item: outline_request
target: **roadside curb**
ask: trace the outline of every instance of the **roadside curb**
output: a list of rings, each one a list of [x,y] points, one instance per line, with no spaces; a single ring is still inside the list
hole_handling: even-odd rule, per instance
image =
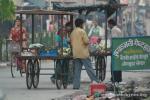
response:
[[[73,90],[74,92],[70,94],[67,94],[58,98],[50,99],[53,100],[73,100],[71,99],[76,100],[78,99],[73,99],[77,96],[82,95],[85,93],[81,90]]]
[[[0,100],[5,100],[5,96],[3,92],[2,91],[1,89],[0,92]]]
[[[0,62],[0,68],[5,67],[7,67],[9,64],[9,62]]]

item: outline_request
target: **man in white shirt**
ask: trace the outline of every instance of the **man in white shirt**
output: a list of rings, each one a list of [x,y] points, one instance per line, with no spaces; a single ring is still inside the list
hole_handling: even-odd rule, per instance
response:
[[[123,37],[123,35],[120,29],[117,25],[116,21],[115,21],[112,19],[111,18],[108,22],[109,29],[110,27],[111,29],[111,34],[112,38],[115,37]],[[121,82],[122,80],[122,72],[120,71],[112,71],[112,67],[111,69],[111,73],[112,77],[111,75],[111,81],[116,82]]]
[[[122,31],[120,29],[117,25],[117,23],[112,19],[111,18],[108,22],[108,25],[111,29],[111,36],[114,37],[123,37]]]

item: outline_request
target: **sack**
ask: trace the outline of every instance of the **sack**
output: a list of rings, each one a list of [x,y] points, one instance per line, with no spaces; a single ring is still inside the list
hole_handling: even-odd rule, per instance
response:
[[[89,51],[91,54],[96,53],[97,49],[95,45],[89,45]]]

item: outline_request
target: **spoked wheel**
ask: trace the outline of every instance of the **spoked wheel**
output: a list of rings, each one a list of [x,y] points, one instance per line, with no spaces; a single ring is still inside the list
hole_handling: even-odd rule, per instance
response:
[[[61,72],[60,74],[61,70],[62,65],[61,67],[61,61],[59,60],[57,60],[56,63],[55,75],[56,81],[56,85],[57,89],[61,89],[63,83],[62,81]]]
[[[97,78],[101,80],[102,81],[104,81],[106,72],[106,66],[105,57],[103,56],[98,56],[96,60],[95,69],[96,67],[96,74]]]
[[[96,57],[95,62],[96,75],[99,80],[99,64],[98,57]]]
[[[21,70],[17,68],[17,64],[16,63],[17,59],[13,53],[11,56],[11,65],[10,63],[11,67],[11,72],[12,78],[15,78],[15,76],[19,76],[20,72],[17,70]]]
[[[105,80],[106,72],[106,66],[105,57],[103,56],[101,60],[101,70],[102,68],[101,73],[101,80],[104,81]]]
[[[39,61],[36,59],[34,62],[34,66],[33,70],[34,68],[33,73],[33,87],[36,88],[37,88],[37,87],[39,83],[39,72],[40,74],[39,65]]]
[[[29,60],[27,64],[26,77],[26,84],[28,89],[31,89],[33,80],[33,67],[32,60]]]
[[[105,57],[103,56],[99,56],[98,59],[98,63],[99,75],[99,79],[102,81],[104,81],[106,72],[106,66]]]
[[[66,89],[67,89],[68,83],[68,74],[69,64],[69,60],[63,60],[62,72],[61,70],[62,74],[63,80],[63,88]]]

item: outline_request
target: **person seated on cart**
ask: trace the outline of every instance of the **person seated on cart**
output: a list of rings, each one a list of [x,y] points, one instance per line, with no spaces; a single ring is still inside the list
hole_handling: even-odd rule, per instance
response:
[[[56,46],[58,49],[63,47],[64,48],[70,48],[70,44],[69,33],[70,33],[72,28],[71,27],[71,22],[67,22],[65,25],[65,26],[62,27],[57,33],[55,37],[56,42]],[[57,73],[61,73],[62,67],[64,71],[65,70],[66,73],[68,73],[68,66],[66,66],[66,61],[67,60],[64,59],[60,60],[61,64],[62,65],[58,68],[56,65],[56,71]],[[55,78],[55,74],[53,74],[51,78],[51,80],[54,84]],[[64,81],[67,82],[67,76],[66,76]]]
[[[18,46],[18,50],[17,48],[16,53],[20,54],[18,53],[20,53],[22,48],[27,48],[28,46],[28,34],[25,27],[21,27],[21,20],[18,16],[15,21],[15,23],[14,27],[12,27],[10,32],[9,39],[10,40],[12,40],[13,44]],[[21,71],[25,71],[25,61],[20,59],[18,59],[17,62],[17,67],[21,69],[23,70]]]

